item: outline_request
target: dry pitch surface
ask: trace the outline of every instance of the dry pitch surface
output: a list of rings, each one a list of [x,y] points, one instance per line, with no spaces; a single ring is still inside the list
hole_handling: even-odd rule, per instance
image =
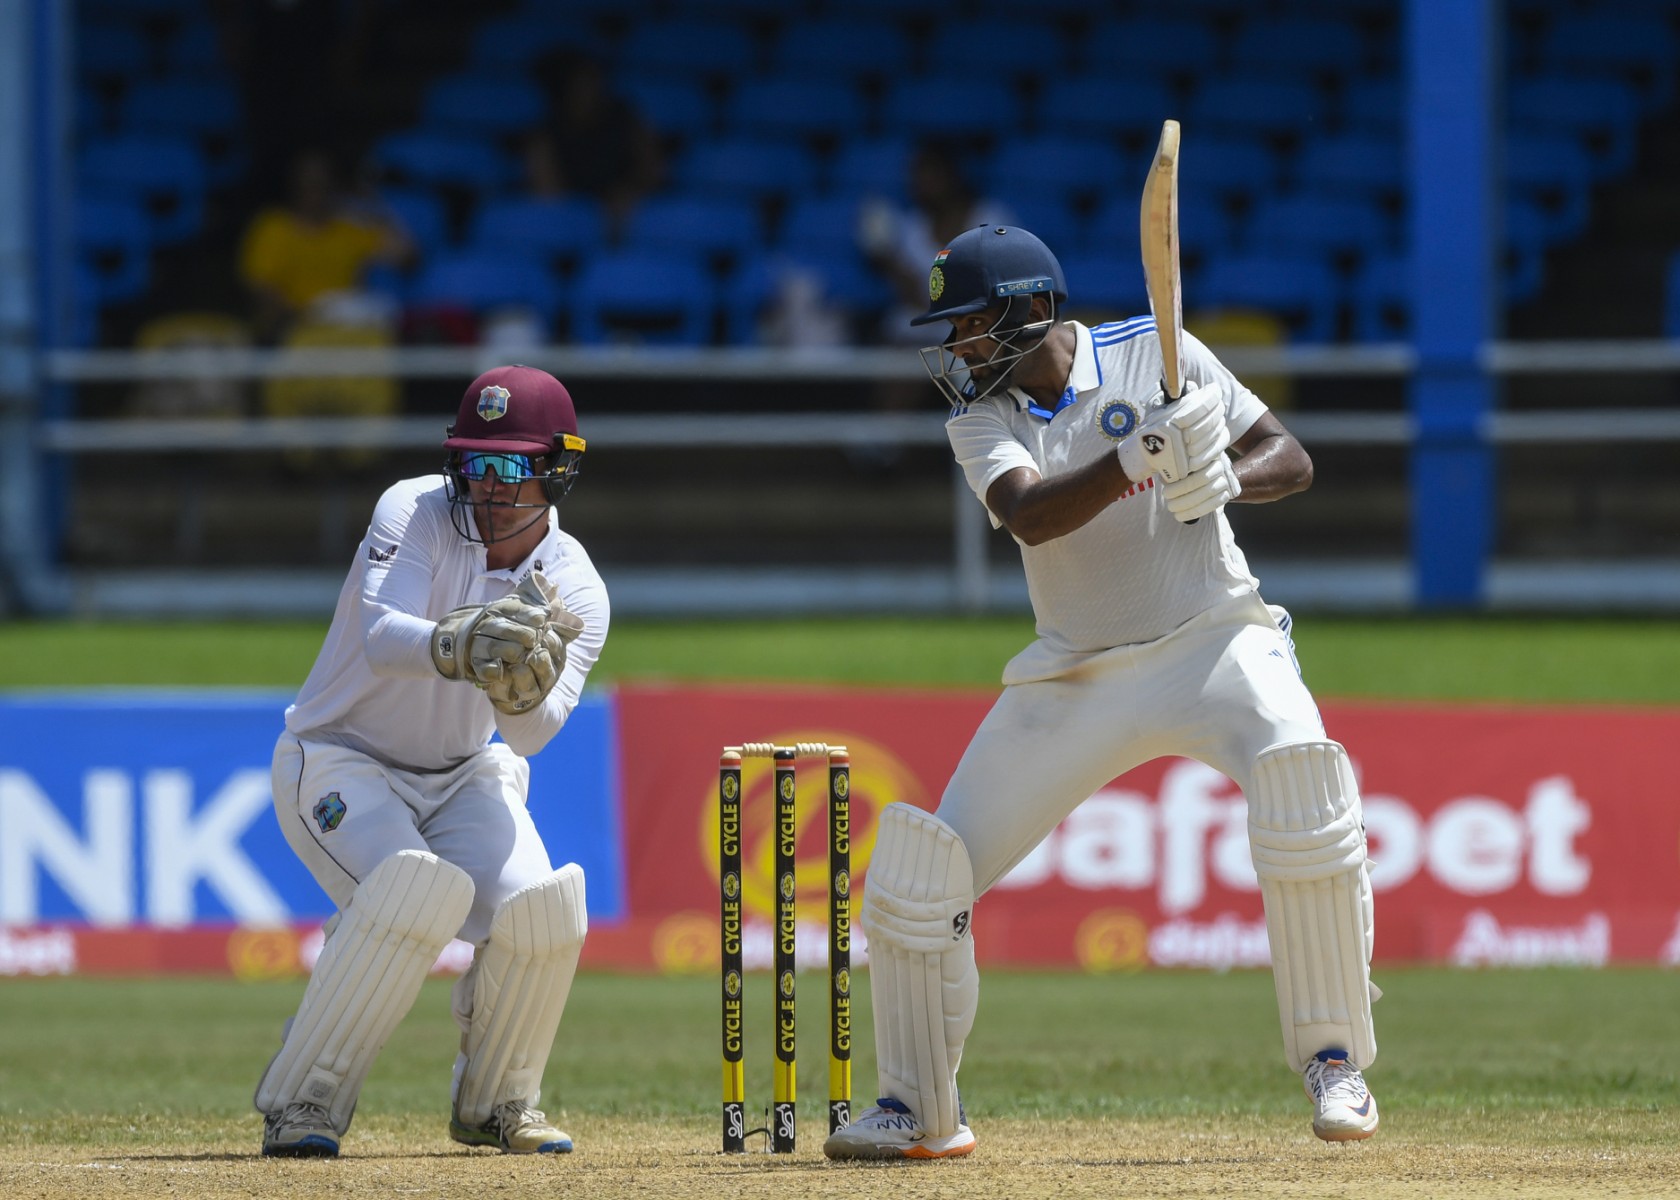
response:
[[[8,1140],[0,1152],[0,1195],[13,1200],[61,1200],[68,1197],[460,1197],[489,1198],[568,1194],[607,1200],[634,1197],[805,1197],[982,1200],[1025,1197],[1485,1197],[1680,1196],[1680,1126],[1673,1114],[1611,1113],[1550,1118],[1465,1112],[1460,1118],[1430,1117],[1426,1129],[1386,1128],[1367,1143],[1336,1146],[1317,1142],[1300,1119],[1222,1118],[1215,1127],[1162,1120],[994,1120],[979,1130],[980,1148],[967,1160],[909,1164],[832,1164],[821,1158],[816,1127],[800,1130],[805,1143],[794,1157],[724,1156],[712,1150],[713,1124],[702,1120],[652,1125],[624,1118],[566,1121],[579,1146],[572,1155],[541,1159],[510,1157],[455,1147],[441,1133],[390,1119],[359,1120],[337,1161],[275,1161],[254,1156],[255,1123],[110,1129],[112,1147],[102,1152]],[[1538,1133],[1546,1149],[1510,1149],[1534,1142]]]

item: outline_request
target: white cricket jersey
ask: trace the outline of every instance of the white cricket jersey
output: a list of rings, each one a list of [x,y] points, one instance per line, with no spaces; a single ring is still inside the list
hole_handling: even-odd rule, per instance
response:
[[[579,699],[586,678],[604,645],[610,614],[605,586],[579,542],[559,528],[554,509],[548,509],[549,533],[526,560],[510,570],[488,570],[484,545],[464,539],[452,525],[442,474],[400,481],[382,495],[340,594],[326,640],[294,704],[286,711],[286,726],[295,736],[347,746],[391,765],[422,771],[447,770],[483,748],[498,729],[508,746],[523,757],[536,753],[560,729]],[[458,606],[489,603],[512,593],[528,572],[540,568],[569,609],[584,621],[584,631],[569,647],[562,675],[543,703],[525,714],[510,715],[497,712],[483,691],[468,682],[444,680],[431,662],[430,641],[435,623]]]
[[[1222,511],[1189,526],[1176,521],[1152,479],[1133,488],[1076,531],[1021,550],[1040,641],[1011,665],[1004,682],[1046,677],[1070,668],[1078,655],[1158,639],[1216,603],[1258,588]],[[1090,328],[1070,320],[1077,346],[1062,406],[1049,418],[1018,388],[954,408],[946,426],[950,442],[971,487],[983,502],[992,483],[1009,471],[1026,466],[1047,479],[1082,467],[1115,449],[1159,401],[1162,360],[1153,318],[1141,317]],[[1194,384],[1219,384],[1233,441],[1247,432],[1266,410],[1264,403],[1243,385],[1195,338],[1185,335],[1184,376]]]

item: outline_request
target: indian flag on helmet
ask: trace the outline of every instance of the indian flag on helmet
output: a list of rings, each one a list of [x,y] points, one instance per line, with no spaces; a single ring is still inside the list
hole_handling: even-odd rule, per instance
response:
[[[943,294],[945,281],[942,268],[950,251],[948,247],[939,251],[935,258],[929,277],[929,295],[931,301],[938,301]]]

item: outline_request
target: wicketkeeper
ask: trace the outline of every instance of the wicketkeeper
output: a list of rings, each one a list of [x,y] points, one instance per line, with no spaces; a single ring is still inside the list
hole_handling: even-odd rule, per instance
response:
[[[445,473],[397,482],[382,495],[343,587],[323,649],[286,719],[273,759],[273,797],[284,837],[338,907],[305,995],[256,1091],[266,1155],[335,1156],[374,1058],[414,1001],[440,950],[456,936],[475,945],[473,965],[454,987],[453,1009],[463,1034],[451,1084],[451,1138],[515,1153],[568,1152],[573,1142],[536,1107],[544,1068],[558,1028],[587,928],[583,871],[574,863],[556,869],[527,811],[528,763],[567,721],[607,635],[609,608],[605,587],[580,543],[558,526],[555,507],[575,481],[584,447],[570,395],[555,377],[528,366],[489,370],[469,385],[447,437]]]

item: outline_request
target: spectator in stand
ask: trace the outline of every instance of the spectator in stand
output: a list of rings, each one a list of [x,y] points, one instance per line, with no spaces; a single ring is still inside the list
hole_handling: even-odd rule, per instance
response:
[[[573,53],[559,56],[541,67],[539,77],[549,82],[549,121],[526,143],[526,174],[536,195],[583,195],[599,201],[613,232],[620,231],[637,203],[661,184],[665,156],[658,134],[631,102],[611,89],[604,66],[593,58]]]
[[[858,234],[860,248],[871,267],[891,284],[896,300],[880,321],[880,338],[885,342],[917,343],[919,333],[908,323],[925,309],[928,266],[938,251],[962,232],[981,224],[1013,225],[1015,216],[1004,204],[981,195],[963,169],[955,151],[932,143],[919,146],[911,158],[907,184],[909,206],[901,207],[882,199],[863,205]]]
[[[376,264],[404,265],[413,255],[406,232],[394,223],[380,221],[365,209],[350,209],[341,190],[338,171],[330,155],[318,148],[301,150],[292,162],[287,202],[259,211],[244,234],[238,273],[254,299],[254,326],[261,342],[279,343],[300,320],[335,299],[357,290],[366,269]]]

